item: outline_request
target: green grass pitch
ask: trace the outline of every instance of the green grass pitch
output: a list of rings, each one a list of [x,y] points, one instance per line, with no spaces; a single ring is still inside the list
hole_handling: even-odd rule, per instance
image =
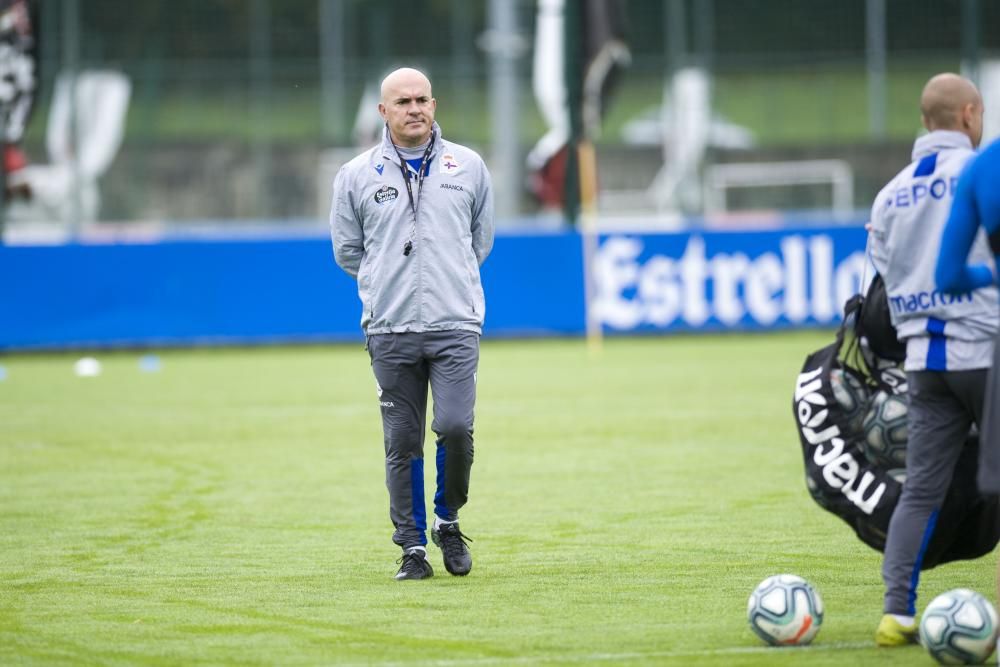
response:
[[[0,358],[8,376],[0,384],[0,664],[255,665],[322,664],[383,665],[933,665],[921,647],[878,651],[871,640],[881,611],[880,555],[861,544],[844,524],[816,507],[807,495],[790,403],[795,377],[806,353],[832,340],[830,332],[607,340],[600,355],[590,355],[581,340],[483,342],[471,500],[462,514],[462,529],[473,537],[474,571],[465,579],[447,576],[434,546],[429,547],[437,576],[424,582],[394,582],[396,551],[390,540],[377,401],[366,353],[358,346],[165,351],[160,373],[141,373],[138,353],[101,353],[105,372],[92,379],[72,375],[73,355],[10,355]],[[744,611],[749,592],[768,574],[792,572],[811,580],[826,601],[826,621],[811,648],[768,649],[748,630]],[[969,586],[993,598],[995,556],[925,572],[920,605],[950,587]]]

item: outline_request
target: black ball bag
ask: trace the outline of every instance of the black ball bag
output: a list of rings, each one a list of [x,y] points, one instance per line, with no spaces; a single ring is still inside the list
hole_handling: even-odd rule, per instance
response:
[[[806,486],[815,502],[847,523],[864,543],[883,552],[890,519],[903,487],[886,469],[868,462],[861,448],[862,435],[849,430],[847,414],[835,398],[830,380],[831,371],[840,368],[871,388],[893,392],[893,386],[864,358],[873,359],[873,355],[861,353],[863,332],[862,299],[858,294],[845,305],[845,318],[834,343],[815,352],[807,358],[796,381],[793,406],[805,467]],[[978,436],[971,434],[958,462],[950,487],[922,563],[922,569],[929,569],[939,564],[956,560],[977,558],[990,552],[1000,540],[1000,504],[997,497],[980,494],[976,486]]]

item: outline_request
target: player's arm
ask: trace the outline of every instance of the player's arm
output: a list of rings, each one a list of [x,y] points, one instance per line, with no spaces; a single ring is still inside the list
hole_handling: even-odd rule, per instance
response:
[[[353,277],[357,277],[364,251],[364,240],[363,227],[352,202],[351,179],[346,164],[338,173],[334,183],[330,220],[331,232],[335,261],[344,271]]]
[[[976,199],[976,177],[978,170],[974,161],[961,175],[949,217],[943,230],[935,272],[935,281],[938,288],[947,292],[965,292],[993,284],[995,280],[993,268],[985,264],[966,265],[966,261],[979,229],[981,219]]]
[[[479,181],[473,206],[471,230],[473,250],[480,265],[484,263],[492,248],[494,240],[494,200],[490,175],[486,166],[480,161]]]

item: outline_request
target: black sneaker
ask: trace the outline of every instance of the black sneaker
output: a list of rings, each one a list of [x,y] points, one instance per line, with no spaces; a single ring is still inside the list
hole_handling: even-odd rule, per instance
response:
[[[433,577],[433,570],[426,556],[426,552],[422,549],[412,549],[404,552],[400,559],[395,562],[401,565],[395,577],[396,580],[417,580]]]
[[[431,535],[434,543],[441,548],[445,567],[450,574],[458,576],[466,576],[472,568],[472,559],[465,540],[474,541],[461,532],[458,523],[451,523],[441,524],[439,528],[432,529]]]

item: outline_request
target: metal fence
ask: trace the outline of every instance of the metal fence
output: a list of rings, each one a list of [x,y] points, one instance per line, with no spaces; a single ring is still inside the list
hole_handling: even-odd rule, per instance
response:
[[[40,85],[25,147],[32,162],[45,164],[57,80],[62,74],[109,70],[123,73],[131,85],[123,140],[107,170],[99,175],[96,220],[119,226],[267,221],[321,227],[336,157],[369,142],[378,120],[371,95],[385,71],[407,63],[429,71],[439,103],[438,118],[448,138],[476,147],[492,166],[498,143],[513,145],[522,156],[546,130],[531,91],[531,61],[537,6],[533,0],[186,0],[39,0]],[[706,151],[705,162],[837,159],[849,163],[855,178],[854,205],[862,209],[890,167],[897,169],[920,125],[915,101],[926,78],[939,70],[960,70],[980,79],[1000,53],[1000,1],[977,0],[627,0],[631,65],[610,99],[598,148],[602,182],[612,209],[656,207],[636,193],[648,192],[665,159],[662,108],[674,72],[693,65],[709,75],[712,116],[723,136]],[[538,208],[521,170],[500,178],[500,195],[512,203],[504,222],[533,217]],[[494,58],[511,58],[515,102],[496,98]],[[78,211],[72,220],[21,218],[33,229],[80,229]],[[513,116],[513,136],[494,136],[500,114]],[[497,27],[498,15],[514,23],[514,32]],[[761,205],[781,209],[781,193]],[[747,206],[755,206],[753,194],[742,194]],[[806,195],[805,206],[825,194]],[[699,214],[698,204],[681,209]]]

